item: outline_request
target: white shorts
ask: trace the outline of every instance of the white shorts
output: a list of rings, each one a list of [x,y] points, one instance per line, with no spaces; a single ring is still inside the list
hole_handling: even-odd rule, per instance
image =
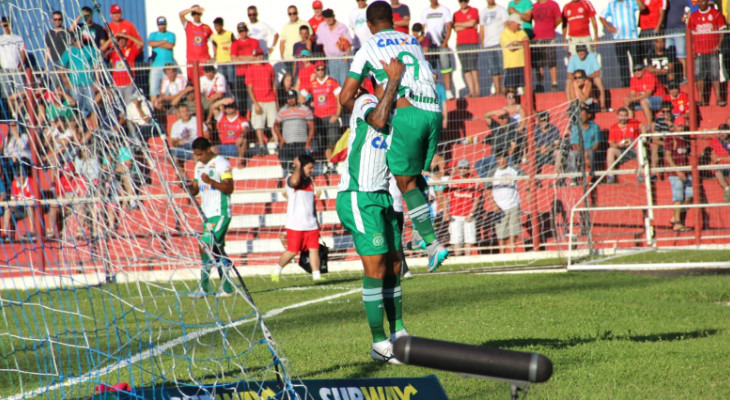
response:
[[[499,240],[505,240],[511,237],[518,237],[522,232],[520,213],[520,208],[518,206],[511,209],[503,210],[501,218],[496,224],[495,227],[496,235]]]
[[[450,244],[454,245],[469,244],[476,244],[476,222],[474,218],[469,222],[465,221],[466,217],[460,216],[454,216],[451,221],[449,226],[450,238]]]
[[[276,119],[277,111],[276,106],[276,102],[269,102],[265,103],[259,103],[262,110],[262,114],[256,114],[255,106],[251,106],[251,125],[254,130],[264,129],[264,127],[273,128]]]

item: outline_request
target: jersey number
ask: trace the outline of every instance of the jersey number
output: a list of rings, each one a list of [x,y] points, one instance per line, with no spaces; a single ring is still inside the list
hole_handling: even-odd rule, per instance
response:
[[[420,65],[418,59],[411,53],[406,51],[402,51],[404,52],[399,53],[397,57],[405,66],[413,69],[414,80],[417,81],[419,80],[420,70]]]

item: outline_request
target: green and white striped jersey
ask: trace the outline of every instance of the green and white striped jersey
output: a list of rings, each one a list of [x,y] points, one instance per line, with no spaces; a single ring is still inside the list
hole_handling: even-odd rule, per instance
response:
[[[421,46],[414,36],[388,29],[381,31],[370,38],[356,53],[350,68],[349,76],[360,81],[372,74],[379,85],[385,86],[388,79],[387,75],[383,69],[380,60],[388,63],[391,58],[398,58],[406,67],[400,83],[396,99],[406,97],[417,108],[428,111],[441,112],[441,105],[438,99],[430,63],[426,59]]]
[[[343,174],[338,185],[338,191],[354,191],[367,192],[388,191],[389,184],[388,180],[389,172],[386,162],[386,152],[390,146],[391,136],[370,126],[366,121],[367,113],[373,110],[379,101],[376,96],[368,94],[357,98],[354,105],[350,122],[350,131],[348,143],[347,157],[344,163],[347,173]]]
[[[203,182],[201,176],[204,174],[208,175],[211,179],[217,182],[221,182],[226,179],[232,179],[232,170],[231,165],[227,159],[219,155],[215,155],[206,165],[199,161],[195,165],[194,180],[198,185],[201,198],[201,207],[203,212],[207,218],[218,217],[218,216],[229,217],[233,216],[230,204],[230,195],[225,194],[212,186]]]

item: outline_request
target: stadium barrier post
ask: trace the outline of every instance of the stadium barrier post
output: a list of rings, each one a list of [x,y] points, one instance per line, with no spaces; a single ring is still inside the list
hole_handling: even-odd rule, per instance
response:
[[[686,30],[687,69],[685,72],[687,80],[687,90],[690,106],[689,111],[690,115],[689,117],[690,131],[698,131],[698,109],[696,99],[695,64],[694,66],[695,56],[693,49],[694,36],[688,24]],[[701,188],[701,182],[698,168],[699,166],[699,144],[697,139],[691,141],[691,149],[690,164],[692,168],[693,203],[696,205],[700,204],[701,200],[700,192]],[[702,217],[703,208],[696,208],[694,221],[695,227],[694,233],[695,239],[695,246],[701,243]]]
[[[541,227],[536,199],[537,195],[537,182],[536,177],[537,171],[535,137],[535,125],[532,117],[534,113],[532,72],[531,61],[530,45],[529,41],[523,41],[524,55],[524,93],[523,97],[527,118],[526,132],[528,149],[528,171],[529,179],[527,188],[530,199],[530,213],[533,242],[533,251],[538,251],[540,244],[540,231]]]
[[[42,273],[46,271],[46,264],[44,238],[45,232],[43,225],[43,211],[41,201],[40,177],[38,171],[40,164],[38,148],[39,137],[38,132],[35,128],[37,122],[35,112],[36,106],[32,89],[33,75],[30,67],[24,69],[26,85],[25,84],[26,105],[28,109],[30,145],[31,155],[33,164],[32,173],[34,184],[32,188],[33,196],[36,200],[34,210],[36,217],[34,223],[39,245],[38,254]]]
[[[192,61],[192,81],[194,88],[195,110],[197,126],[198,136],[205,136],[203,128],[204,112],[202,105],[202,99],[200,83],[200,61]]]

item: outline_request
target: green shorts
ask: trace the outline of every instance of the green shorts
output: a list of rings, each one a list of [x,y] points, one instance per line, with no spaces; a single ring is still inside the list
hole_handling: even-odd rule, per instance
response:
[[[229,225],[231,221],[230,217],[219,216],[209,218],[203,228],[203,234],[201,238],[202,242],[212,246],[213,243],[213,238],[215,238],[215,243],[221,247],[225,246],[225,237]]]
[[[351,233],[357,253],[362,256],[379,255],[400,250],[401,246],[401,238],[396,216],[392,206],[393,202],[392,197],[386,192],[351,192],[338,192],[336,206],[338,216],[343,226]]]
[[[436,112],[426,111],[413,106],[396,109],[391,123],[392,129],[392,142],[386,154],[388,166],[393,174],[397,176],[412,176],[421,175],[423,170],[428,169],[435,153],[440,137],[442,125],[442,115]]]

